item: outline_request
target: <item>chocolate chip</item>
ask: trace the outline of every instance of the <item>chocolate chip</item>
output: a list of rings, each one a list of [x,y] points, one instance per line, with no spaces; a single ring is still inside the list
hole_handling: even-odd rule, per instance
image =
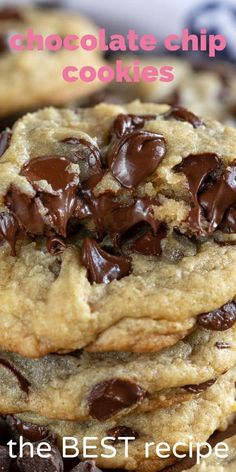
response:
[[[209,222],[209,226],[208,231],[209,233],[215,230],[222,221],[224,216],[226,212],[232,205],[236,204],[236,159],[232,164],[227,167],[221,177],[215,182],[211,185],[203,192],[199,196],[199,202],[201,206],[204,210],[205,217]]]
[[[64,240],[61,238],[57,236],[53,236],[47,239],[47,248],[50,254],[54,255],[52,256],[57,256],[62,254],[66,248],[66,244]]]
[[[132,249],[136,252],[146,255],[153,255],[157,256],[161,254],[162,253],[162,249],[161,242],[166,236],[167,232],[166,228],[164,225],[160,225],[158,231],[154,235],[152,231],[148,231],[137,239],[135,241],[132,245]]]
[[[108,162],[111,172],[114,177],[123,187],[131,189],[137,186],[154,172],[166,154],[166,145],[164,137],[162,135],[145,131],[133,131],[135,132],[126,134],[121,138],[112,144],[108,153]]]
[[[121,235],[127,232],[131,228],[139,223],[144,222],[148,223],[154,231],[154,233],[159,224],[154,219],[153,205],[157,204],[157,202],[148,198],[140,198],[130,204],[122,202],[116,197],[111,194],[105,194],[95,199],[92,195],[88,200],[88,205],[89,205],[95,222],[96,228],[101,234],[105,233],[117,233]]]
[[[101,154],[98,148],[94,144],[89,141],[85,139],[81,139],[74,137],[69,137],[62,140],[61,142],[65,144],[70,145],[71,150],[71,154],[69,157],[73,162],[79,164],[80,168],[80,179],[83,185],[83,188],[93,188],[102,178],[104,173],[102,169],[101,158]]]
[[[130,381],[121,379],[110,379],[112,380],[105,381],[98,384],[93,388],[89,396],[88,403],[89,401],[89,409],[90,415],[100,421],[106,420],[116,414],[123,409],[128,408],[137,403],[141,402],[146,397],[146,391],[144,390],[138,385]]]
[[[113,437],[115,439],[114,443],[117,443],[121,437],[133,437],[136,439],[140,438],[139,437],[139,435],[137,432],[130,428],[126,426],[115,426],[117,427],[112,428],[107,431],[107,436]]]
[[[23,17],[21,11],[15,7],[2,7],[4,8],[0,8],[0,21],[23,21]]]
[[[187,385],[183,387],[185,390],[191,393],[198,394],[196,393],[201,393],[203,392],[213,385],[216,381],[216,379],[212,379],[210,380],[205,382],[197,385]]]
[[[114,121],[110,132],[111,136],[114,135],[118,138],[120,138],[126,134],[131,132],[135,130],[143,128],[145,122],[156,118],[156,115],[145,115],[123,114],[119,114]]]
[[[10,131],[2,131],[0,134],[0,157],[3,155],[8,148],[10,144],[11,138],[12,135]],[[1,51],[1,37],[0,39],[0,53]]]
[[[24,194],[15,188],[11,188],[7,195],[6,200],[8,206],[16,217],[26,232],[32,234],[44,234],[47,227],[55,230],[57,234],[66,237],[67,223],[72,215],[77,202],[77,198],[78,174],[68,170],[72,163],[69,159],[57,156],[44,156],[33,159],[23,167],[21,174],[30,182],[36,193],[36,197],[30,197]]]
[[[190,123],[194,128],[204,125],[203,121],[197,116],[188,110],[182,107],[176,106],[167,111],[164,115],[164,118],[167,119],[173,118],[179,121],[182,121]]]
[[[223,342],[219,342],[219,341],[215,343],[215,347],[217,347],[219,349],[227,349],[231,348],[231,345],[229,343]]]
[[[94,461],[83,461],[85,462],[80,462],[76,467],[71,470],[71,472],[103,472],[97,467],[96,466]]]
[[[221,224],[220,227],[221,230],[226,233],[236,233],[236,205],[232,205],[229,210],[227,210],[224,216]]]
[[[15,366],[6,359],[2,357],[0,359],[0,365],[1,365],[9,370],[14,374],[18,381],[23,392],[24,392],[27,394],[29,393],[30,383],[19,371]]]
[[[17,461],[17,465],[21,472],[63,472],[64,468],[63,461],[59,450],[55,445],[48,442],[50,445],[50,452],[47,452],[49,458],[41,458],[37,453],[37,448],[40,443],[33,443],[33,457],[31,457],[31,451],[30,446],[25,445],[23,452],[23,457],[18,457]]]
[[[17,221],[11,213],[3,212],[5,213],[0,213],[0,239],[4,240],[4,241],[8,242],[11,248],[11,254],[15,256],[15,247],[17,235],[19,228]]]
[[[88,278],[91,283],[108,283],[116,279],[120,279],[126,276],[130,273],[131,269],[131,263],[130,259],[123,256],[116,256],[110,254],[100,247],[98,243],[94,239],[88,238],[85,238],[81,252],[81,261],[83,265],[87,268]]]
[[[7,447],[1,446],[0,447],[0,471],[5,472],[10,472],[11,459],[9,456],[9,451]]]
[[[182,163],[176,166],[174,170],[178,172],[183,172],[188,180],[189,190],[192,196],[194,205],[189,214],[187,222],[194,228],[204,233],[201,227],[200,217],[202,212],[208,222],[207,233],[210,234],[216,230],[220,225],[229,232],[235,231],[235,210],[234,206],[236,203],[236,159],[224,170],[220,161],[216,154],[209,153],[197,155],[190,155],[184,159]]]
[[[19,436],[23,436],[26,439],[31,442],[39,442],[49,438],[53,443],[55,440],[55,436],[51,433],[47,427],[42,426],[22,421],[18,418],[14,416],[7,416],[7,422],[9,426],[10,426],[12,431],[16,431],[17,432]]]
[[[227,330],[233,326],[236,321],[236,304],[232,301],[227,303],[220,308],[214,311],[208,313],[204,313],[200,315],[198,315],[197,320],[198,325],[210,330],[217,331],[223,331]]]
[[[40,201],[38,197],[37,198],[31,197],[23,193],[17,188],[12,186],[8,192],[6,196],[6,205],[10,210],[12,216],[26,233],[34,235],[39,235],[44,233],[45,226],[45,222],[42,215],[40,211]]]
[[[217,154],[213,153],[205,153],[201,154],[191,154],[184,158],[181,163],[174,167],[174,172],[183,172],[187,179],[189,191],[191,195],[193,203],[193,206],[190,211],[187,219],[190,229],[204,234],[201,223],[201,215],[202,209],[198,200],[199,196],[199,192],[204,189],[204,185],[208,184],[210,178],[214,179],[216,174],[221,171],[221,162]]]

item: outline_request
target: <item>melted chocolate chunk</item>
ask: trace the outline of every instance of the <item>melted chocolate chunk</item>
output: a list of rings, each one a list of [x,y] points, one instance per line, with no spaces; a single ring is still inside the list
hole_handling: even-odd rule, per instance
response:
[[[213,385],[216,381],[216,379],[212,379],[210,380],[205,382],[197,385],[187,385],[183,387],[188,392],[196,394],[204,392],[206,390]]]
[[[223,232],[228,233],[236,233],[236,205],[233,205],[226,213],[220,226],[220,228]]]
[[[201,213],[202,209],[198,201],[199,193],[204,187],[208,182],[210,177],[215,178],[215,174],[221,170],[221,162],[217,154],[211,153],[205,153],[201,154],[196,155],[192,154],[183,159],[181,163],[174,167],[174,172],[183,172],[187,179],[188,183],[189,191],[192,197],[193,203],[193,207],[190,211],[187,221],[191,229],[193,229],[201,233],[205,233],[204,232],[201,225]]]
[[[30,446],[25,445],[23,452],[23,457],[18,457],[17,461],[17,465],[21,472],[64,472],[64,467],[62,457],[59,450],[55,445],[50,443],[50,452],[47,452],[48,458],[41,458],[37,453],[37,447],[39,443],[33,443],[33,457],[31,457],[31,451]]]
[[[12,135],[10,131],[2,131],[0,134],[0,157],[3,155],[8,148],[10,144],[11,139],[11,135]],[[1,51],[1,37],[0,39],[0,53]]]
[[[53,228],[56,233],[66,238],[66,231],[68,221],[72,215],[77,202],[77,195],[78,175],[68,170],[71,163],[69,159],[57,156],[44,156],[33,159],[26,165],[22,168],[21,175],[25,176],[32,186],[36,193],[35,197],[30,197],[13,188],[8,193],[6,199],[7,204],[13,213],[21,227],[28,233],[35,234],[44,234],[47,228]]]
[[[115,179],[124,187],[130,189],[136,187],[154,172],[166,154],[166,143],[164,138],[162,135],[145,131],[133,131],[135,132],[125,134],[122,138],[115,140],[112,144],[108,153],[108,162],[110,170]]]
[[[66,244],[64,240],[62,238],[55,236],[51,236],[53,237],[48,238],[47,243],[47,248],[50,254],[54,255],[52,256],[57,256],[62,254],[66,248]]]
[[[131,263],[130,259],[123,256],[118,256],[110,254],[100,247],[98,243],[94,240],[89,237],[85,238],[81,252],[81,260],[83,265],[87,268],[88,278],[91,283],[108,283],[116,279],[118,280],[130,274],[131,268]]]
[[[133,204],[127,204],[123,203],[113,196],[109,194],[105,194],[100,197],[96,198],[91,197],[88,204],[90,205],[91,211],[95,222],[96,228],[100,233],[117,233],[121,235],[140,222],[147,222],[152,228],[154,232],[159,224],[154,219],[154,215],[152,206],[157,203],[155,201],[148,198],[137,199]]]
[[[131,132],[135,130],[143,128],[145,122],[156,118],[156,115],[145,115],[123,114],[119,114],[114,121],[111,130],[111,136],[115,135],[118,139],[125,135],[126,134]]]
[[[224,342],[216,342],[215,344],[215,348],[216,347],[219,349],[230,349],[231,347],[232,346],[228,343]]]
[[[6,212],[4,213],[0,213],[0,240],[2,240],[7,241],[11,248],[11,254],[15,256],[15,247],[17,235],[19,228],[18,224],[16,220],[12,214]]]
[[[141,402],[146,397],[146,391],[144,390],[138,385],[130,381],[122,379],[110,379],[112,380],[105,381],[98,384],[93,388],[89,396],[88,403],[89,401],[89,412],[92,417],[100,421],[106,420],[116,414],[123,409],[128,408],[137,403]]]
[[[133,437],[136,439],[140,438],[139,437],[139,435],[137,432],[130,428],[126,426],[117,426],[107,431],[107,436],[113,437],[115,439],[114,443],[117,443],[119,440],[119,438],[126,437]]]
[[[5,6],[7,7],[0,8],[0,21],[23,21],[23,17],[21,11],[15,7],[9,7]]]
[[[140,236],[132,245],[132,249],[136,252],[146,255],[152,255],[159,256],[162,252],[161,242],[166,236],[167,230],[166,232],[166,228],[164,225],[160,225],[159,229],[158,230],[154,235],[152,231],[147,231],[144,235]]]
[[[46,439],[51,438],[52,442],[56,439],[55,438],[53,434],[46,427],[26,422],[21,421],[20,419],[13,416],[7,416],[7,422],[13,432],[14,430],[19,434],[17,435],[22,436],[26,439],[31,442],[38,442],[43,441]]]
[[[40,212],[40,200],[38,197],[32,198],[27,195],[22,193],[15,187],[11,187],[6,197],[6,204],[12,213],[12,217],[17,221],[18,227],[20,227],[26,232],[33,235],[40,235],[44,233],[45,223],[42,215]]]
[[[198,315],[197,320],[198,325],[210,330],[217,331],[224,331],[229,329],[235,324],[236,320],[236,304],[232,301],[227,303],[220,308],[214,311],[208,313],[204,313],[200,315]]]
[[[213,233],[220,225],[226,232],[234,232],[236,229],[235,221],[236,213],[235,209],[236,201],[236,160],[224,170],[217,154],[207,153],[206,154],[190,155],[183,160],[182,163],[174,167],[175,171],[184,173],[188,181],[189,190],[192,196],[194,206],[190,211],[187,221],[190,227],[203,234],[207,232],[209,234]],[[201,216],[202,212],[208,222],[208,226],[205,232],[201,226]]]
[[[226,212],[232,205],[236,204],[236,159],[224,172],[220,178],[207,189],[199,195],[199,202],[204,211],[206,218],[209,222],[209,227],[208,232],[214,231],[222,221],[224,216]]]
[[[0,360],[0,365],[1,365],[11,371],[15,376],[20,384],[21,390],[27,394],[29,393],[30,383],[18,370],[16,367],[7,360],[1,357]]]
[[[197,116],[185,108],[177,106],[173,107],[169,111],[164,114],[164,118],[167,119],[173,118],[179,121],[182,121],[190,123],[194,128],[204,125],[203,121]]]
[[[79,139],[75,137],[70,137],[62,140],[61,142],[70,145],[72,149],[72,153],[70,159],[75,163],[79,164],[80,168],[80,179],[83,185],[83,188],[90,189],[97,185],[103,176],[104,172],[102,169],[101,159],[101,155],[99,149],[92,143],[87,140],[83,139]]]
[[[9,451],[7,447],[1,446],[0,447],[0,471],[6,472],[10,472],[11,459],[10,459],[9,455]]]

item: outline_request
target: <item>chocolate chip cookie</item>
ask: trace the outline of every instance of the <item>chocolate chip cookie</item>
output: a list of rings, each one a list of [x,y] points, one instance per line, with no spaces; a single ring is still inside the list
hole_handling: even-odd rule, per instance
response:
[[[87,18],[77,13],[54,9],[50,10],[42,8],[21,7],[17,8],[6,7],[0,9],[0,118],[13,114],[51,104],[61,105],[80,97],[84,97],[90,93],[102,87],[102,83],[96,80],[89,83],[81,81],[74,83],[69,83],[64,80],[62,74],[64,68],[72,63],[79,68],[88,63],[88,53],[90,62],[96,69],[104,64],[101,51],[97,50],[88,52],[81,49],[77,51],[62,49],[57,51],[41,50],[33,50],[13,51],[9,45],[10,34],[26,34],[27,30],[31,29],[35,35],[40,34],[45,38],[51,35],[58,35],[63,38],[72,34],[80,36],[87,34],[96,34],[97,30],[95,25]]]
[[[0,353],[0,413],[17,413],[26,412],[37,413],[40,409],[41,415],[50,418],[84,421],[94,417],[101,421],[116,416],[120,417],[134,411],[148,411],[169,406],[189,400],[191,396],[195,397],[211,386],[220,376],[236,364],[236,329],[234,327],[224,332],[211,331],[200,328],[196,329],[192,334],[172,347],[157,353],[146,354],[128,353],[103,353],[99,354],[83,352],[76,352],[72,355],[52,355],[36,360],[29,360],[16,355],[4,352]],[[105,410],[106,393],[110,387],[114,397],[119,393],[133,391],[132,401],[118,405],[118,408]],[[91,398],[100,391],[98,401],[104,404],[98,413],[91,406]]]
[[[108,420],[101,422],[94,420],[82,423],[71,421],[54,421],[35,415],[16,415],[19,420],[46,427],[57,436],[57,444],[60,449],[62,437],[73,437],[78,439],[79,446],[81,446],[83,437],[96,437],[93,442],[97,447],[96,453],[98,457],[95,461],[99,467],[110,468],[122,468],[132,470],[161,470],[167,465],[164,460],[157,460],[155,449],[150,450],[149,460],[145,460],[144,446],[147,441],[157,443],[164,441],[172,448],[175,443],[182,441],[186,444],[184,451],[190,442],[200,442],[205,441],[218,429],[226,429],[232,418],[236,408],[235,397],[235,369],[231,369],[198,397],[171,408],[161,409],[143,413],[131,413],[121,418]],[[117,454],[114,458],[101,457],[102,450],[101,439],[108,436],[114,438]],[[129,449],[129,458],[124,458],[123,443],[118,438],[123,436],[129,436],[134,437]],[[95,395],[91,404],[95,409],[100,407]],[[110,406],[118,402],[118,397],[110,401]]]
[[[101,104],[93,109],[69,110],[46,109],[26,116],[15,124],[12,132],[6,131],[1,136],[0,185],[0,231],[2,243],[0,250],[0,290],[2,303],[0,308],[1,348],[34,357],[58,350],[71,350],[83,347],[91,351],[122,351],[151,352],[175,343],[198,325],[214,331],[225,331],[234,325],[236,318],[236,306],[234,302],[236,274],[235,230],[236,226],[235,207],[236,202],[235,179],[236,131],[219,123],[205,120],[184,109],[135,102],[124,107]]]

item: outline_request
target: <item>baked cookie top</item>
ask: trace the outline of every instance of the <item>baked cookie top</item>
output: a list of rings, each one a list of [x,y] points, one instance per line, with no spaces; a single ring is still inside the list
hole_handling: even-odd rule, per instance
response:
[[[0,352],[0,411],[4,414],[15,414],[25,412],[37,413],[40,409],[41,415],[50,418],[84,421],[94,418],[101,421],[117,416],[121,417],[133,411],[149,411],[169,406],[189,400],[191,396],[196,397],[213,385],[217,378],[235,365],[236,359],[236,327],[223,332],[215,332],[201,328],[196,329],[192,334],[172,347],[157,353],[140,354],[136,353],[103,353],[99,354],[83,352],[77,352],[73,355],[50,355],[40,359],[30,360],[17,355],[4,352]],[[91,400],[96,397],[95,405]]]
[[[236,269],[235,232],[236,228],[235,209],[236,131],[215,121],[201,119],[184,109],[136,102],[123,106],[102,104],[92,109],[62,110],[51,108],[27,115],[16,123],[12,130],[1,134],[0,184],[1,238],[9,243],[0,247],[0,282],[1,304],[0,310],[1,348],[34,357],[54,351],[76,349],[85,346],[90,351],[156,351],[181,339],[197,324],[212,330],[224,330],[230,328],[236,320],[235,293]]]
[[[77,13],[50,9],[25,7],[13,8],[12,7],[0,8],[0,117],[25,110],[37,108],[47,105],[61,105],[102,88],[103,83],[97,80],[88,83],[79,80],[75,83],[69,83],[63,80],[62,70],[70,64],[79,68],[90,63],[97,69],[103,65],[102,53],[98,50],[87,52],[80,48],[76,51],[70,51],[63,48],[55,52],[45,49],[40,51],[34,50],[14,51],[10,49],[9,38],[11,34],[26,34],[30,28],[35,35],[39,34],[45,38],[51,35],[58,35],[63,38],[68,35],[74,34],[80,37],[86,34],[97,35],[97,28],[89,19]]]

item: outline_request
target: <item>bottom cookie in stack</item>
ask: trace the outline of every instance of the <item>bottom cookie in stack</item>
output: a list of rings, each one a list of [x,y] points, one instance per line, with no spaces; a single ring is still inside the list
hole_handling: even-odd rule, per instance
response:
[[[78,459],[83,460],[83,437],[92,438],[90,444],[97,447],[89,453],[96,454],[96,466],[103,468],[115,468],[143,472],[158,472],[176,461],[176,455],[170,452],[178,442],[177,453],[184,452],[187,457],[191,448],[195,449],[199,443],[205,443],[216,430],[226,430],[233,420],[236,409],[235,397],[236,393],[236,369],[233,368],[223,375],[211,386],[207,390],[184,402],[169,408],[157,409],[149,412],[133,413],[103,421],[92,420],[83,422],[55,420],[45,418],[38,415],[23,414],[8,418],[11,428],[29,440],[42,438],[54,438],[59,449],[63,451],[63,438],[72,438],[72,443],[67,439],[67,452],[75,453],[74,447],[69,448],[75,441],[80,451]],[[170,447],[169,458],[162,459],[158,457],[155,449],[157,444],[166,442]],[[109,457],[111,450],[105,449],[102,440],[108,437],[106,444],[113,444],[115,451],[114,457]],[[130,442],[127,457],[125,457],[123,436],[133,438]],[[148,454],[145,454],[146,443],[153,443],[148,450]]]
[[[30,445],[26,446],[25,451],[22,457],[11,460],[9,457],[7,448],[3,445],[0,446],[0,470],[6,472],[88,472],[103,472],[96,465],[94,460],[86,460],[79,463],[77,459],[67,460],[63,459],[59,450],[55,445],[55,437],[47,435],[47,429],[27,423],[16,423],[15,417],[8,417],[1,420],[1,444],[3,444],[3,434],[5,439],[5,445],[8,440],[16,437],[17,426],[21,424],[24,430],[30,438],[32,445],[34,451],[43,439],[43,441],[47,440],[51,447],[51,453],[47,459],[42,459],[36,453],[33,459],[30,458],[29,453]],[[176,461],[172,460],[172,464],[162,469],[162,472],[235,472],[236,462],[236,420],[224,431],[216,431],[209,439],[209,444],[213,447],[213,451],[211,455],[202,460],[200,464],[197,464],[197,459],[195,454],[192,458],[186,458]],[[228,449],[227,459],[220,459],[216,451],[216,445],[222,442],[223,440]],[[110,469],[110,472],[122,472],[121,470],[115,469]]]
[[[52,354],[40,359],[27,359],[15,354],[0,352],[0,408],[1,414],[17,416],[7,416],[7,423],[14,438],[22,436],[28,441],[36,442],[44,440],[54,441],[63,456],[63,437],[71,437],[78,441],[80,454],[77,460],[84,460],[82,445],[83,437],[98,438],[90,443],[96,446],[96,465],[101,468],[122,469],[140,472],[156,472],[172,465],[176,467],[176,458],[171,452],[176,443],[185,442],[179,449],[187,454],[190,443],[206,442],[216,430],[225,430],[230,424],[236,411],[236,391],[235,344],[236,328],[235,326],[225,331],[211,331],[200,327],[175,345],[156,353],[91,353],[80,351],[65,355]],[[27,467],[25,457],[18,459],[20,470],[24,472],[33,471],[54,472],[63,471],[59,450],[53,449],[57,464],[48,469],[44,460],[42,467],[38,465],[40,458],[30,459]],[[164,442],[170,446],[169,457],[164,459],[157,457],[154,445]],[[102,439],[109,436],[114,439],[107,440],[106,444],[115,446],[116,456],[111,458],[106,456],[110,453],[101,446]],[[134,437],[129,446],[129,455],[125,457],[123,436]],[[146,443],[153,443],[149,450],[149,457],[145,457]],[[3,449],[4,458],[7,450]]]

